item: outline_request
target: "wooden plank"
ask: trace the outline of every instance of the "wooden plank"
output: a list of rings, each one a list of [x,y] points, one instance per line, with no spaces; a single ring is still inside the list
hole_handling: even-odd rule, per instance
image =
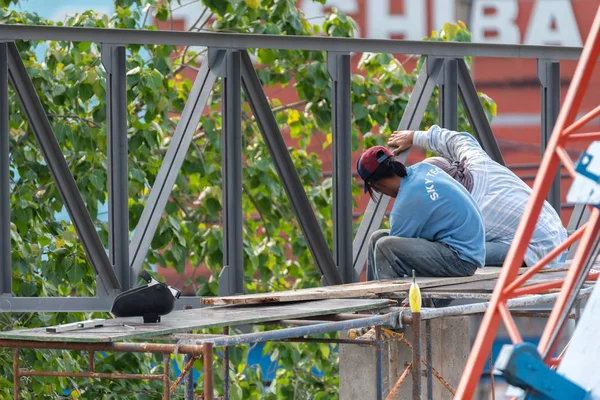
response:
[[[372,296],[378,294],[408,291],[413,278],[400,278],[398,279],[382,280],[315,288],[303,289],[279,292],[221,297],[208,297],[201,300],[203,304],[216,305],[239,304],[254,304],[280,302],[301,301],[320,299],[346,298]],[[421,288],[440,286],[478,281],[495,279],[499,276],[501,268],[497,267],[487,267],[478,270],[473,276],[465,277],[450,277],[446,278],[436,277],[421,277],[416,280]]]
[[[262,323],[287,319],[294,319],[325,315],[382,309],[395,303],[385,299],[349,299],[341,300],[329,299],[294,303],[246,306],[236,306],[208,307],[188,310],[176,311],[162,317],[162,322],[155,324],[144,324],[141,318],[118,318],[107,320],[105,326],[98,328],[60,333],[48,333],[45,328],[0,332],[0,339],[41,341],[76,342],[111,342],[125,340],[148,338],[188,331],[220,327]]]
[[[493,292],[496,284],[496,280],[484,280],[486,281],[481,281],[459,284],[447,285],[442,288],[438,287],[434,288],[427,288],[422,291],[430,293],[437,291],[452,292],[480,292],[489,293]],[[546,271],[536,274],[526,282],[526,285],[536,284],[556,280],[563,280],[566,276],[566,271]]]

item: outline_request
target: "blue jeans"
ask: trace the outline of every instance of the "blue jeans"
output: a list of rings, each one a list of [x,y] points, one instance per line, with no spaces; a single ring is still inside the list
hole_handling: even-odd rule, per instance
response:
[[[485,265],[487,266],[502,267],[506,258],[508,252],[510,248],[510,245],[504,243],[494,242],[485,242],[486,250],[486,254]],[[522,268],[527,268],[527,264],[523,260]],[[562,256],[563,262],[566,258],[566,251]]]
[[[460,277],[473,275],[477,269],[477,265],[460,259],[457,253],[445,244],[417,238],[405,238],[389,236],[389,230],[378,230],[371,235],[369,248],[368,261],[367,280],[374,280],[387,279],[411,276],[414,268],[416,276],[427,277]]]
[[[503,266],[505,260],[510,246],[504,243],[494,242],[485,242],[486,250],[486,254],[485,265],[499,267]]]

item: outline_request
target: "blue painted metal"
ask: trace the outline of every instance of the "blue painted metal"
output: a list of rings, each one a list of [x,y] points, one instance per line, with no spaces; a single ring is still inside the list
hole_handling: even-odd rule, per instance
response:
[[[581,400],[592,399],[591,393],[580,387],[548,367],[544,363],[538,351],[536,346],[530,343],[523,343],[511,346],[504,346],[496,362],[495,369],[501,372],[507,382],[530,392],[529,399],[542,400],[558,400],[562,399]]]

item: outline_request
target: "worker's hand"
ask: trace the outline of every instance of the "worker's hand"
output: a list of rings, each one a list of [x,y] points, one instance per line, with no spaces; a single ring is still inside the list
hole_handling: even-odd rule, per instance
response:
[[[404,130],[400,131],[396,131],[391,134],[389,138],[387,143],[388,147],[397,147],[392,152],[396,155],[409,148],[412,146],[413,142],[414,131],[408,130]]]

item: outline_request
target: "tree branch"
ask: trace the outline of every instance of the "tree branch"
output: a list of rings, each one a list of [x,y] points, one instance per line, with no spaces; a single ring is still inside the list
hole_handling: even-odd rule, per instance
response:
[[[51,114],[47,114],[47,116],[52,118],[73,119],[77,119],[84,122],[88,123],[89,126],[97,128],[100,128],[100,125],[96,123],[92,120],[85,118],[73,113],[65,114],[55,114],[49,113]]]
[[[172,197],[174,201],[182,211],[183,211],[187,218],[190,218],[190,213],[186,206],[182,203],[181,202],[177,197],[173,196]]]
[[[192,31],[196,26],[202,19],[208,10],[208,7],[205,7],[203,11],[198,18],[192,25],[188,30],[188,31]],[[212,13],[210,17],[209,15],[209,20],[212,16]]]
[[[195,141],[201,139],[205,137],[205,133],[204,132],[200,132],[192,137],[192,141]],[[167,152],[168,148],[168,146],[162,146],[164,147],[159,147],[158,151],[163,154]]]
[[[141,28],[144,28],[150,11],[152,10],[153,6],[149,5],[148,4],[147,9],[142,23]]]
[[[269,241],[271,240],[271,237],[269,231],[267,227],[267,222],[263,215],[259,206],[256,200],[252,195],[248,189],[246,185],[242,185],[243,191],[248,197],[254,206],[259,215],[261,220],[263,221],[264,227],[265,232]]]
[[[296,102],[285,105],[279,106],[272,109],[272,112],[275,113],[298,107],[304,105],[308,103],[308,100],[301,100]]]

